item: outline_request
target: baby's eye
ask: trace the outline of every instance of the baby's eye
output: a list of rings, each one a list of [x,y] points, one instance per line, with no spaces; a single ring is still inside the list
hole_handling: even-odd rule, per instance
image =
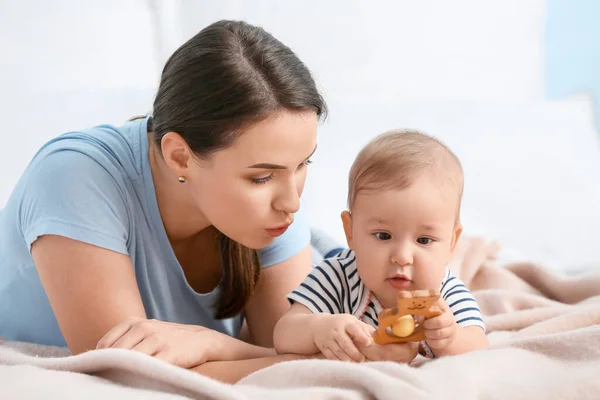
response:
[[[417,242],[422,245],[428,245],[432,243],[433,241],[433,239],[426,237],[422,237],[417,239]]]
[[[373,234],[377,239],[385,241],[391,239],[391,235],[389,233],[383,232],[377,232]]]

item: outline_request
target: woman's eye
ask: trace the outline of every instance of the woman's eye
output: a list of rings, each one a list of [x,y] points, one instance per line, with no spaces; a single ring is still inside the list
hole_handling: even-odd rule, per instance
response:
[[[255,184],[263,184],[273,179],[273,175],[271,174],[269,175],[264,177],[256,178],[251,178],[251,182]]]
[[[303,162],[298,166],[298,169],[302,169],[306,167],[311,164],[312,164],[312,161],[311,160],[307,160]]]
[[[391,239],[391,235],[389,233],[383,232],[377,232],[373,235],[378,239],[384,241],[390,240]]]
[[[417,241],[419,244],[426,245],[430,244],[434,241],[430,238],[426,237],[420,237],[422,238],[418,238]]]

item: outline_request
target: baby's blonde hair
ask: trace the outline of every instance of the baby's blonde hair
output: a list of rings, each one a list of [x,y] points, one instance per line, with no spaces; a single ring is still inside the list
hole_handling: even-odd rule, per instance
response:
[[[358,193],[365,190],[403,189],[409,187],[415,179],[426,174],[435,179],[439,179],[440,184],[451,184],[456,190],[458,198],[458,216],[463,189],[463,172],[461,164],[458,158],[450,149],[437,139],[417,130],[392,130],[378,136],[369,142],[358,154],[350,170],[348,196],[348,207],[350,211]]]

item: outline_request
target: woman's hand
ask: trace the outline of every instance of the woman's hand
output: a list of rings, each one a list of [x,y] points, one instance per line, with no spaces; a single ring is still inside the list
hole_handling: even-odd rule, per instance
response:
[[[275,354],[273,350],[251,345],[221,333],[203,327],[136,318],[129,318],[113,328],[98,342],[97,349],[114,348],[131,349],[154,357],[183,368],[192,368],[209,361],[228,361],[263,357]]]
[[[391,361],[403,363],[409,363],[417,356],[418,350],[418,343],[395,343],[383,345],[380,345],[373,343],[369,346],[359,346],[358,348],[367,360],[365,361]]]

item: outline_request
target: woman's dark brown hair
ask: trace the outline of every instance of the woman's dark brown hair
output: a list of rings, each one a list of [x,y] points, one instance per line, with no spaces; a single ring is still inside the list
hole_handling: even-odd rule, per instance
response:
[[[326,115],[326,106],[308,69],[290,49],[261,28],[239,21],[219,21],[205,28],[180,47],[168,60],[163,70],[160,85],[153,105],[152,128],[156,142],[159,146],[164,135],[171,131],[179,133],[200,158],[207,158],[213,153],[231,146],[244,129],[279,111],[315,111],[320,118]],[[220,285],[220,295],[216,303],[216,318],[226,318],[241,314],[253,292],[260,274],[260,261],[257,251],[247,248],[220,233],[219,242],[222,256],[224,275]]]

